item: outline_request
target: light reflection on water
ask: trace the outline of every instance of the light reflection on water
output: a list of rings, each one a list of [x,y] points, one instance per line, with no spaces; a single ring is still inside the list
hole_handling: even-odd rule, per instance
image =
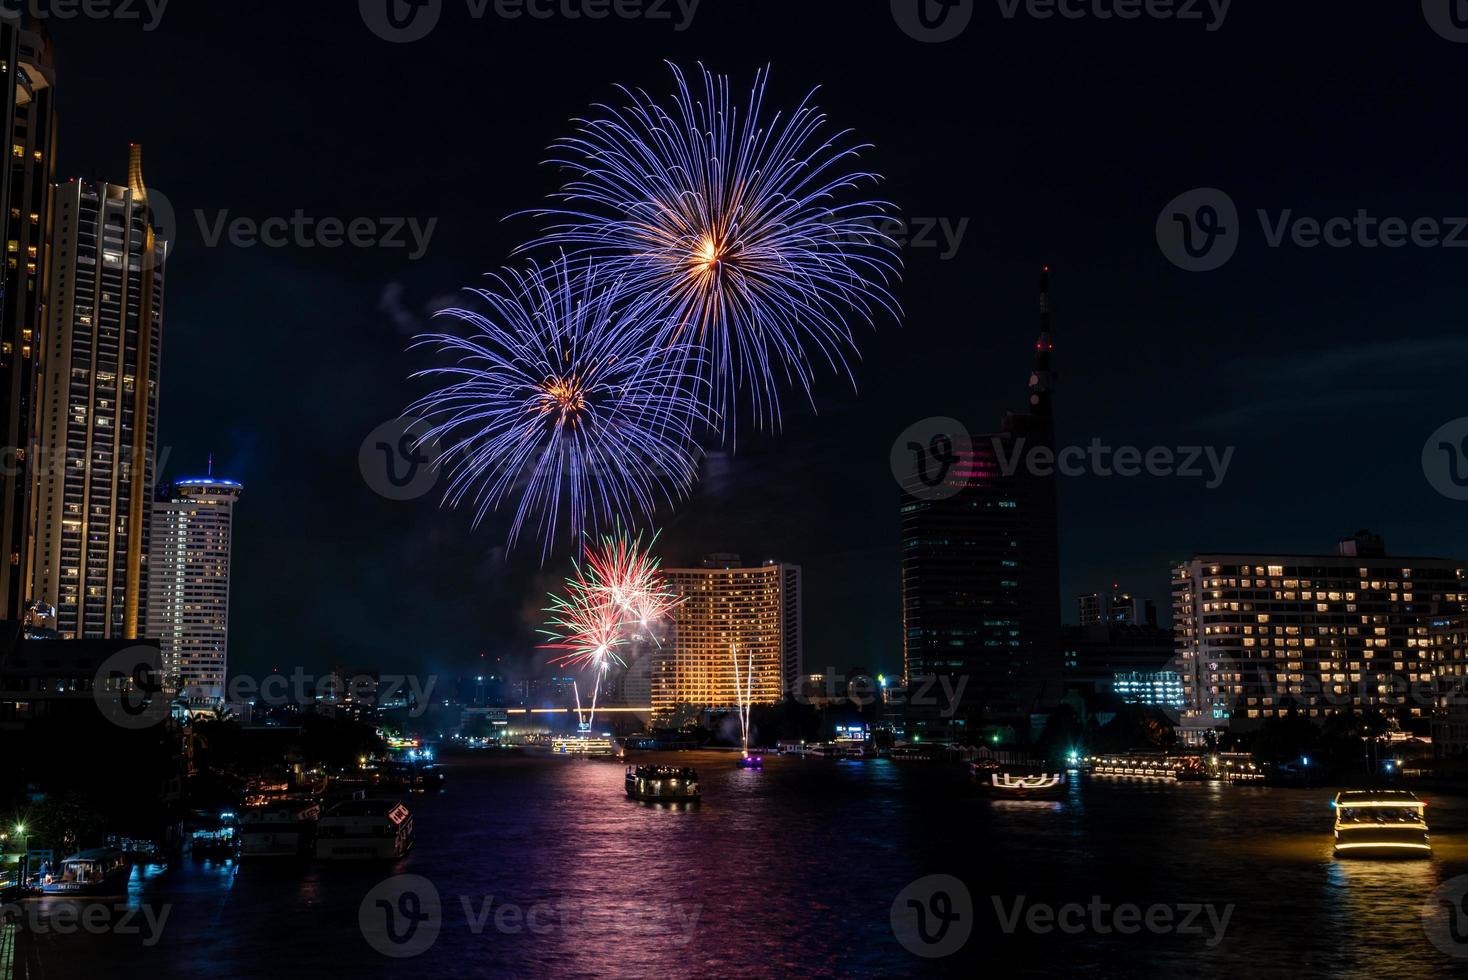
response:
[[[729,754],[695,753],[652,760],[699,767],[705,802],[691,809],[639,804],[624,799],[621,766],[555,758],[470,759],[454,766],[444,794],[412,798],[419,847],[394,867],[204,861],[134,871],[124,902],[172,907],[163,941],[154,949],[117,945],[119,937],[46,937],[43,950],[54,975],[233,977],[259,974],[268,957],[274,974],[385,976],[398,967],[366,946],[356,921],[367,890],[395,871],[426,876],[440,891],[445,916],[438,942],[411,965],[423,976],[933,975],[967,974],[1002,961],[1008,974],[1042,976],[1066,969],[1103,977],[1152,973],[1201,977],[1302,973],[1439,975],[1456,964],[1426,943],[1420,909],[1441,882],[1468,872],[1468,804],[1430,794],[1434,859],[1391,863],[1334,861],[1330,853],[1331,791],[1071,779],[1067,797],[1052,801],[990,801],[979,795],[962,771],[918,764],[767,757],[764,772],[738,769]],[[996,909],[1010,907],[1022,896],[1024,903],[1205,904],[1232,909],[1222,937],[1002,932]],[[936,872],[958,875],[974,895],[976,934],[958,955],[940,962],[919,961],[895,942],[888,920],[892,899],[908,882]],[[536,913],[543,930],[495,929],[493,912],[508,904]]]

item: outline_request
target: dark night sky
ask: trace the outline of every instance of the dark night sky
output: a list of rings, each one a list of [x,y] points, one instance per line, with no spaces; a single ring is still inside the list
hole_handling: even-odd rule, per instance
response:
[[[463,0],[447,0],[440,29],[419,44],[388,45],[368,32],[352,0],[174,2],[156,32],[117,22],[55,24],[62,118],[59,172],[124,181],[128,142],[145,143],[148,181],[171,199],[182,230],[168,270],[161,426],[172,477],[216,454],[216,471],[247,484],[238,513],[231,646],[234,671],[350,664],[457,670],[482,650],[526,657],[529,618],[549,582],[534,548],[504,560],[501,522],[470,533],[467,514],[439,510],[436,495],[403,505],[375,496],[357,470],[359,443],[411,398],[405,324],[506,259],[531,226],[503,216],[534,205],[553,184],[542,150],[618,81],[668,91],[666,60],[705,63],[746,82],[759,65],[774,65],[772,104],[789,105],[816,84],[834,123],[877,145],[868,159],[905,215],[970,220],[957,257],[908,249],[904,324],[865,336],[859,396],[825,378],[817,414],[790,398],[784,434],[719,460],[691,502],[661,518],[670,565],[719,549],[798,562],[807,568],[807,661],[893,670],[900,662],[896,492],[887,457],[897,433],[926,416],[953,415],[981,433],[1023,402],[1040,264],[1055,266],[1061,441],[1238,447],[1228,479],[1217,491],[1183,479],[1066,479],[1060,488],[1064,599],[1113,579],[1161,600],[1169,561],[1205,549],[1322,550],[1360,526],[1383,532],[1393,552],[1468,556],[1463,509],[1431,489],[1419,463],[1424,440],[1442,423],[1465,414],[1464,251],[1267,248],[1254,220],[1233,262],[1211,274],[1184,273],[1159,253],[1153,224],[1170,198],[1200,185],[1227,189],[1243,212],[1430,217],[1466,215],[1461,102],[1468,50],[1431,32],[1415,2],[1341,8],[1238,0],[1216,33],[1195,22],[1007,20],[987,1],[959,41],[922,45],[900,32],[883,0],[705,0],[685,33],[666,23],[470,20]],[[314,217],[405,216],[440,219],[427,256],[410,263],[402,250],[207,248],[192,211],[266,219],[299,209]],[[398,316],[383,312],[384,295],[400,297]]]

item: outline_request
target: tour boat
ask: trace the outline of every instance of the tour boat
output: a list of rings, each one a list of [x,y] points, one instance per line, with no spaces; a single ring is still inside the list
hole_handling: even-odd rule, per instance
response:
[[[700,800],[699,778],[696,770],[686,767],[637,766],[626,769],[625,785],[627,797],[638,800],[652,802],[692,802]]]
[[[321,805],[313,799],[279,799],[263,805],[243,808],[239,817],[240,858],[294,858],[309,854],[311,840],[321,813]]]
[[[761,755],[742,755],[738,761],[738,766],[743,769],[762,770],[763,766],[763,760]]]
[[[1053,798],[1063,796],[1068,790],[1064,773],[1012,768],[973,770],[979,786],[997,798]]]
[[[1338,793],[1332,803],[1335,812],[1334,853],[1337,857],[1425,858],[1432,855],[1425,813],[1425,804],[1410,792],[1399,790],[1375,790],[1371,791],[1345,791]]]
[[[615,754],[615,745],[610,738],[583,734],[575,736],[556,737],[551,740],[551,750],[557,754],[591,758],[609,758]]]
[[[59,874],[47,874],[42,878],[41,890],[44,895],[109,895],[124,892],[130,868],[123,851],[113,848],[104,848],[81,852],[62,861]]]
[[[386,799],[347,800],[333,807],[321,819],[318,825],[316,843],[316,856],[323,860],[394,860],[407,854],[415,842],[412,816],[408,808],[398,801]]]

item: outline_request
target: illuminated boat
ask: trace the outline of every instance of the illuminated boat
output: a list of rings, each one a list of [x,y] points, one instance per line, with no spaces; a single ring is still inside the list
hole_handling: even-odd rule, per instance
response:
[[[1339,857],[1388,858],[1426,858],[1432,854],[1425,814],[1425,803],[1410,792],[1398,790],[1376,790],[1372,791],[1342,791],[1331,803],[1335,811],[1334,854]]]
[[[59,874],[47,874],[42,879],[41,890],[44,895],[112,895],[124,892],[131,869],[123,852],[112,847],[81,852],[62,861]]]
[[[636,766],[627,768],[625,782],[626,793],[629,798],[650,802],[694,802],[700,799],[699,777],[695,769],[686,767]]]
[[[737,762],[739,768],[755,770],[762,770],[763,766],[763,760],[761,755],[743,755]]]
[[[580,734],[575,736],[565,737],[556,737],[551,740],[551,750],[557,754],[591,758],[609,758],[615,754],[615,745],[610,738]]]
[[[974,774],[981,787],[996,798],[1056,798],[1064,795],[1068,789],[1064,772],[1054,772],[1000,768],[989,770],[975,770]]]

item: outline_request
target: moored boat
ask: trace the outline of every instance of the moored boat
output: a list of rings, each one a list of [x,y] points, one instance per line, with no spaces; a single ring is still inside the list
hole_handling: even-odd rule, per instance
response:
[[[700,799],[699,777],[696,770],[688,767],[634,766],[626,770],[625,787],[628,798],[650,802],[694,802]]]
[[[309,799],[279,799],[260,806],[247,807],[239,813],[240,858],[294,858],[309,854],[312,837],[321,812],[320,803]]]
[[[124,853],[116,848],[103,848],[81,852],[63,860],[57,873],[44,875],[40,888],[44,895],[101,895],[118,894],[125,890],[130,868]]]
[[[1344,791],[1337,794],[1331,805],[1335,811],[1334,852],[1336,857],[1387,858],[1427,858],[1432,854],[1425,813],[1426,804],[1410,792],[1399,790],[1375,790],[1371,791]]]
[[[316,840],[316,856],[323,860],[393,860],[406,855],[416,842],[411,813],[401,802],[389,799],[345,800],[331,808],[319,821]]]

